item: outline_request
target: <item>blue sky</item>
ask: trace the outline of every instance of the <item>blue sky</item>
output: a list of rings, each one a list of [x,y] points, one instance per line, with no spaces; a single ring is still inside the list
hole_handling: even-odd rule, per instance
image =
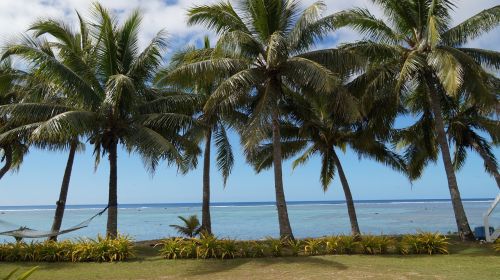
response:
[[[423,177],[412,184],[402,175],[370,160],[361,160],[348,150],[341,159],[355,199],[395,199],[450,198],[442,161],[428,166]],[[162,165],[154,176],[146,172],[139,157],[120,151],[118,165],[119,203],[201,202],[201,167],[185,175],[178,175],[175,168]],[[20,170],[9,174],[0,181],[0,205],[29,205],[52,204],[56,201],[68,153],[31,150]],[[157,0],[132,0],[128,1],[106,0],[103,4],[119,12],[121,16],[138,7],[143,11],[144,19],[142,42],[146,42],[158,31],[163,28],[170,33],[171,49],[185,45],[199,42],[207,32],[202,27],[187,27],[184,23],[185,9],[195,4],[209,3],[214,1],[174,0],[165,1]],[[231,138],[236,157],[234,170],[225,189],[213,163],[212,170],[212,200],[220,202],[233,201],[274,201],[273,177],[271,170],[257,175],[245,162],[237,136],[233,134]],[[50,16],[72,21],[74,17],[72,10],[87,11],[91,1],[69,0],[20,0],[16,1],[0,1],[0,25],[12,28],[0,30],[0,40],[6,41],[25,30],[34,19]],[[91,204],[107,202],[108,164],[104,158],[95,173],[91,146],[76,156],[68,200],[68,204]],[[287,200],[342,200],[344,196],[337,177],[326,194],[322,191],[319,181],[319,158],[312,158],[307,165],[299,167],[292,172],[290,162],[285,162],[283,172]],[[477,155],[470,153],[467,163],[457,175],[463,198],[480,198],[493,197],[499,192],[494,179],[485,173],[482,161]],[[481,1],[461,0],[455,16],[457,22],[486,8],[500,4],[500,1],[485,0]],[[374,13],[380,13],[366,0],[339,1],[325,1],[328,5],[328,13],[355,6],[369,7]],[[499,30],[497,29],[471,43],[470,46],[500,50]],[[357,39],[358,35],[349,30],[341,30],[319,45],[331,48],[338,43]],[[400,119],[400,123],[409,123],[412,119]],[[314,1],[304,0],[304,5]],[[498,157],[498,149],[494,152]]]

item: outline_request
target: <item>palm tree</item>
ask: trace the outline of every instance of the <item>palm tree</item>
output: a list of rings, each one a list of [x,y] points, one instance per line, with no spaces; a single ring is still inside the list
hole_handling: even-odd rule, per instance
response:
[[[485,170],[495,178],[499,187],[499,181],[498,166],[490,142],[497,146],[499,129],[498,122],[490,118],[491,112],[495,108],[480,107],[476,104],[471,104],[460,99],[446,96],[442,96],[442,101],[449,142],[453,143],[454,148],[453,163],[455,170],[459,170],[464,165],[467,155],[468,149],[475,151],[482,157],[485,165]],[[417,96],[414,96],[405,103],[411,112],[424,112],[417,123],[407,128],[399,130],[395,135],[394,139],[400,147],[405,149],[405,157],[409,163],[408,170],[412,179],[420,177],[425,166],[430,161],[435,162],[438,158],[438,153],[435,136],[427,132],[428,128],[435,127],[434,120],[431,113],[428,102],[421,102],[423,99]],[[492,139],[489,142],[482,134],[486,134]]]
[[[198,235],[204,229],[200,225],[199,218],[195,215],[193,215],[186,218],[181,216],[177,216],[183,223],[183,225],[171,225],[169,226],[175,229],[176,229],[178,233],[186,236],[190,238],[192,238]]]
[[[455,148],[453,159],[453,163],[456,170],[460,169],[464,165],[467,154],[467,149],[477,152],[483,160],[486,172],[493,176],[496,181],[498,189],[500,186],[500,175],[498,171],[498,164],[490,143],[497,145],[500,137],[500,129],[499,122],[490,118],[491,112],[485,111],[477,106],[462,103],[458,105],[451,116],[447,116],[446,121],[448,125],[447,133],[449,139],[453,144]],[[485,132],[490,137],[492,141],[490,142],[481,135],[481,132]]]
[[[17,103],[22,97],[22,84],[27,75],[24,72],[13,69],[10,61],[5,59],[0,65],[0,105],[4,105]],[[2,138],[0,141],[0,162],[4,162],[3,166],[0,169],[0,180],[9,171],[19,167],[23,159],[23,157],[28,151],[27,145],[21,140],[16,137],[14,138]],[[0,118],[0,133],[6,132],[13,128],[9,116],[4,116]]]
[[[10,114],[17,118],[26,118],[31,115],[41,116],[46,115],[51,118],[39,125],[32,133],[32,139],[68,143],[78,137],[88,138],[93,147],[97,165],[102,155],[108,155],[110,170],[108,208],[107,235],[111,237],[117,237],[118,200],[117,195],[117,167],[118,145],[123,144],[128,152],[138,152],[148,169],[153,172],[161,159],[176,163],[183,171],[187,170],[188,164],[180,154],[180,148],[189,146],[188,142],[179,135],[184,127],[192,122],[190,117],[175,111],[175,104],[186,97],[154,88],[150,86],[162,60],[160,52],[166,44],[161,31],[140,53],[138,45],[138,31],[141,21],[141,17],[138,11],[133,12],[122,25],[118,25],[117,19],[99,4],[95,4],[93,12],[97,21],[82,27],[90,32],[81,32],[81,41],[90,42],[95,51],[88,52],[88,60],[69,51],[56,42],[50,44],[69,57],[56,59],[32,40],[9,47],[4,56],[18,55],[38,66],[38,74],[67,95],[67,101],[63,103],[22,103],[0,108],[5,113]]]
[[[243,123],[245,116],[236,110],[223,111],[217,108],[208,112],[203,112],[203,108],[214,91],[220,77],[211,77],[208,79],[170,79],[170,73],[174,70],[185,65],[208,59],[214,56],[214,50],[210,45],[209,37],[205,37],[203,49],[197,49],[190,47],[173,55],[171,59],[171,65],[157,76],[157,84],[164,87],[173,86],[184,88],[186,87],[198,97],[199,103],[199,110],[195,114],[198,124],[185,134],[198,143],[204,141],[203,170],[202,222],[201,228],[207,234],[212,234],[210,207],[210,169],[212,140],[214,139],[217,152],[217,166],[223,177],[224,187],[234,164],[234,158],[231,145],[228,138],[227,131],[230,127],[236,128]]]
[[[483,66],[499,69],[500,54],[493,51],[461,47],[467,42],[496,27],[500,21],[500,5],[484,11],[451,28],[450,12],[454,6],[453,0],[372,0],[384,11],[389,23],[372,15],[368,10],[359,8],[337,13],[332,25],[337,27],[350,26],[368,37],[364,40],[344,47],[370,59],[372,63],[379,65],[377,79],[382,80],[386,77],[397,77],[396,91],[401,94],[412,92],[416,89],[425,93],[423,97],[429,101],[431,111],[429,112],[434,120],[434,131],[444,164],[459,234],[462,239],[472,240],[474,237],[469,225],[463,206],[454,170],[447,139],[440,97],[441,94],[456,95],[459,91],[467,92],[468,97],[477,102],[497,102],[485,83],[487,74]]]
[[[285,94],[283,87],[290,86],[299,88],[307,86],[319,92],[329,91],[335,83],[334,74],[320,63],[333,62],[346,58],[338,55],[334,50],[307,52],[331,30],[331,22],[326,18],[321,18],[321,13],[325,6],[321,0],[301,11],[299,1],[285,0],[242,0],[236,7],[226,1],[210,5],[195,6],[188,11],[188,24],[202,24],[222,35],[216,47],[218,56],[178,68],[173,74],[177,76],[185,75],[193,77],[216,73],[222,76],[229,75],[212,94],[205,106],[205,111],[209,112],[222,105],[232,107],[243,99],[252,100],[248,106],[250,117],[242,136],[244,145],[249,152],[265,136],[267,128],[272,128],[273,138],[273,156],[276,202],[281,237],[294,238],[289,221],[282,176],[282,154],[280,142],[280,118],[279,105]]]
[[[406,169],[403,159],[398,155],[390,151],[373,131],[379,121],[369,117],[373,114],[379,115],[383,114],[380,106],[373,106],[367,111],[361,107],[363,103],[344,87],[340,87],[333,92],[325,94],[312,93],[305,96],[298,94],[291,94],[292,98],[282,109],[290,114],[291,122],[282,124],[282,148],[287,159],[297,154],[302,154],[291,164],[294,169],[299,165],[304,164],[314,155],[319,155],[321,159],[320,181],[324,191],[327,191],[337,171],[338,173],[345,196],[352,235],[359,237],[361,233],[358,222],[353,199],[349,184],[342,165],[337,153],[338,150],[344,151],[348,146],[361,157],[368,157],[390,166],[403,173]],[[269,168],[272,161],[272,156],[270,144],[262,144],[256,153],[251,155],[250,160],[258,172],[265,168]],[[387,104],[387,100],[376,100],[372,101]],[[391,127],[391,124],[384,123],[383,125]],[[392,121],[396,117],[393,113]],[[386,140],[389,135],[385,135]]]
[[[77,72],[78,70],[72,61],[77,58],[87,64],[92,64],[94,59],[91,53],[97,50],[88,39],[89,35],[88,25],[78,13],[79,33],[75,32],[64,23],[52,19],[36,21],[29,29],[34,32],[34,35],[37,39],[46,34],[51,36],[55,39],[57,47],[53,48],[59,53],[57,58],[54,54],[54,59],[60,59],[62,64],[66,65],[69,70]],[[64,215],[71,177],[75,155],[78,149],[84,147],[79,141],[78,136],[64,144],[64,148],[69,147],[68,157],[60,189],[59,198],[56,203],[56,207],[52,227],[52,232],[57,232],[60,230]],[[61,104],[67,103],[71,106],[71,102],[66,94],[67,101],[64,97],[59,96],[56,103]],[[58,236],[52,236],[50,240],[56,241]],[[63,88],[56,91],[64,92]]]
[[[4,143],[5,165],[0,172],[0,178],[11,168],[19,167],[23,156],[27,151],[27,145],[29,144],[36,147],[48,149],[60,149],[70,147],[69,156],[62,183],[60,194],[55,213],[52,231],[56,232],[60,230],[65,208],[74,157],[79,142],[76,138],[68,145],[57,143],[50,143],[43,141],[32,142],[28,135],[35,129],[42,119],[37,118],[33,118],[21,120],[20,118],[9,116],[11,114],[5,114],[2,118],[7,120],[5,125],[1,128],[0,142]],[[48,89],[37,77],[35,69],[29,69],[28,72],[13,69],[9,60],[5,58],[1,72],[2,97],[10,102],[2,102],[2,104],[14,104],[20,102],[29,102],[40,101],[51,97],[47,95]],[[52,236],[50,240],[57,240],[57,236]]]

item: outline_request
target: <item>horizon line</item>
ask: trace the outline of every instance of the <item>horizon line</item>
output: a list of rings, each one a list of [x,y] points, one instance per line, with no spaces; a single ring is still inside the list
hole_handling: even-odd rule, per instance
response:
[[[451,198],[422,198],[420,199],[366,199],[354,200],[355,203],[374,202],[423,202],[430,201],[451,201]],[[119,203],[119,205],[159,205],[172,204],[177,205],[198,204],[202,204],[202,202],[137,202],[135,203]],[[275,201],[216,201],[209,204],[224,204],[251,203],[256,203],[260,204],[265,203],[275,204]],[[290,203],[317,203],[340,202],[345,202],[345,200],[291,200],[285,202]],[[55,204],[31,204],[27,205],[0,205],[0,207],[40,207],[55,206]],[[81,204],[67,204],[66,207],[93,206],[104,206],[108,204],[104,203],[98,203],[94,204],[88,203]],[[483,201],[494,200],[495,196],[490,198],[462,198],[462,201]]]

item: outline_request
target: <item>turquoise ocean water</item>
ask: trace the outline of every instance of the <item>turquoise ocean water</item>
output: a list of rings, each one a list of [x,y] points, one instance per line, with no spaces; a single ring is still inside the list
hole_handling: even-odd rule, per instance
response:
[[[456,228],[451,203],[447,200],[392,200],[390,201],[357,201],[356,206],[360,227],[363,233],[372,234],[391,234],[414,233],[418,231],[438,231],[444,233],[453,232]],[[276,206],[271,202],[262,202],[254,203],[247,202],[243,203],[214,203],[211,209],[212,213],[213,231],[217,236],[238,239],[260,239],[269,236],[277,237],[279,233],[277,222]],[[194,214],[201,216],[201,205],[196,203],[185,203],[183,204],[134,204],[120,205],[119,216],[119,231],[137,240],[157,239],[176,235],[174,230],[168,226],[179,222],[177,215],[187,216]],[[324,202],[289,202],[288,209],[293,230],[296,237],[316,237],[335,234],[349,234],[350,228],[345,202],[339,201],[326,201]],[[0,232],[15,229],[8,223],[40,230],[49,230],[51,225],[54,212],[54,206],[0,206]],[[63,228],[75,225],[87,219],[104,208],[104,205],[83,205],[79,206],[68,206],[63,223]],[[473,199],[463,201],[471,227],[482,225],[483,216],[493,199]],[[89,227],[63,236],[64,238],[85,237],[94,237],[105,232],[106,214],[93,220]],[[500,209],[497,209],[491,219],[491,224],[500,228]],[[12,238],[0,236],[0,242],[12,241]]]

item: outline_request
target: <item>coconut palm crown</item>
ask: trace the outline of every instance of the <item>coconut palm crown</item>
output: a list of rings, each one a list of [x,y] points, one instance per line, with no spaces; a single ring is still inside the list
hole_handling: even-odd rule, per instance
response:
[[[33,29],[37,38],[49,33],[54,39],[48,42],[45,38],[38,40],[26,37],[22,42],[8,46],[3,57],[17,56],[35,66],[40,79],[51,85],[55,93],[66,96],[65,102],[22,103],[0,107],[1,114],[13,116],[20,121],[49,118],[33,130],[31,138],[54,142],[68,142],[78,137],[83,137],[93,145],[96,165],[103,154],[108,156],[110,168],[107,235],[111,237],[117,237],[117,167],[118,145],[122,143],[128,152],[136,152],[141,156],[148,170],[154,171],[162,159],[178,164],[182,171],[187,171],[188,165],[181,153],[181,147],[192,147],[180,134],[185,126],[190,124],[192,120],[189,116],[177,111],[179,106],[173,106],[184,99],[183,95],[152,88],[152,80],[162,62],[161,52],[166,44],[163,32],[158,33],[141,52],[138,38],[141,16],[138,11],[133,12],[122,25],[101,5],[95,4],[93,11],[94,21],[90,23],[80,19],[80,33],[74,33],[68,25],[52,20],[43,21],[35,25]]]
[[[372,80],[382,84],[386,77],[396,77],[396,91],[402,98],[415,92],[424,93],[422,97],[429,103],[427,117],[433,118],[435,126],[431,133],[435,134],[444,164],[459,234],[462,238],[471,240],[474,238],[463,207],[447,140],[441,98],[443,94],[455,96],[461,93],[472,102],[487,104],[497,103],[497,99],[490,89],[487,82],[489,76],[485,68],[499,69],[500,65],[500,53],[482,49],[462,47],[470,41],[498,26],[500,19],[500,5],[485,10],[457,25],[452,27],[451,12],[455,6],[455,1],[445,0],[372,0],[384,13],[386,19],[380,19],[371,14],[367,9],[353,9],[336,14],[333,25],[339,27],[350,26],[367,37],[362,41],[346,45],[345,48],[369,58],[372,63],[379,66],[372,69],[377,72]]]
[[[196,6],[188,11],[188,24],[202,24],[221,35],[216,48],[219,55],[207,60],[187,65],[178,69],[172,75],[187,75],[192,77],[209,74],[218,73],[222,76],[232,74],[218,86],[205,106],[206,112],[222,105],[232,107],[244,100],[250,100],[248,104],[249,121],[242,133],[243,144],[247,151],[251,151],[264,138],[268,129],[272,130],[273,136],[274,169],[276,200],[281,237],[293,238],[292,229],[289,222],[282,177],[282,153],[280,144],[280,119],[279,104],[284,101],[286,93],[282,88],[287,87],[297,88],[308,87],[318,92],[330,91],[337,82],[333,72],[323,65],[341,60],[346,65],[347,56],[340,56],[336,50],[326,50],[310,51],[318,41],[331,31],[331,21],[321,15],[326,5],[320,1],[302,10],[299,1],[285,0],[244,0],[235,5],[222,1],[215,4]]]

